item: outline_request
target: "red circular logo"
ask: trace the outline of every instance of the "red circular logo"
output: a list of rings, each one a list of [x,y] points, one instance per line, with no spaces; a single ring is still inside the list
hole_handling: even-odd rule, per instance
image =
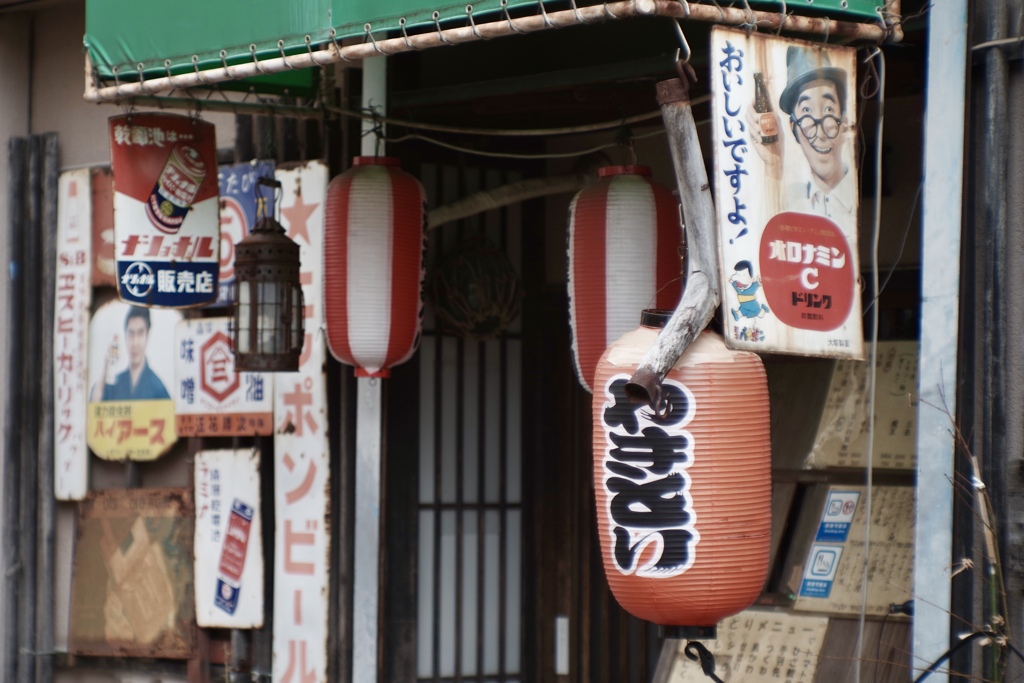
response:
[[[760,244],[760,266],[764,295],[773,314],[785,324],[795,328],[819,331],[838,329],[846,320],[852,307],[855,282],[854,261],[847,241],[840,228],[826,217],[786,211],[775,216],[765,225]]]

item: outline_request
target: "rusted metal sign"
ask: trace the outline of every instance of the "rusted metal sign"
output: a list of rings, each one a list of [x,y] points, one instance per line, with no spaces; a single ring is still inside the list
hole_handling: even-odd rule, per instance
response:
[[[85,497],[88,484],[88,452],[86,440],[87,418],[87,338],[91,297],[90,273],[91,253],[90,219],[91,215],[90,171],[86,169],[61,174],[58,184],[58,218],[55,315],[54,320],[54,495],[59,500],[80,500]]]
[[[193,510],[191,492],[186,489],[137,489],[133,490],[111,490],[90,494],[80,506],[73,572],[70,629],[70,650],[73,654],[185,659],[192,656],[195,648],[195,621],[192,566]]]
[[[273,645],[273,679],[279,681],[327,681],[327,631],[329,610],[328,589],[330,538],[328,520],[330,505],[330,478],[324,340],[318,332],[323,322],[322,273],[323,235],[323,204],[328,178],[326,166],[315,161],[293,170],[278,170],[276,177],[282,184],[281,219],[289,237],[300,245],[301,277],[305,302],[305,340],[298,372],[277,374],[274,388],[275,426],[275,508],[276,512]]]
[[[856,54],[853,48],[827,46],[717,27],[712,32],[713,121],[716,201],[718,209],[720,269],[725,337],[731,347],[755,351],[863,359],[857,235],[859,198],[855,149],[856,113]]]
[[[239,628],[260,628],[264,623],[263,596],[263,582],[262,521],[260,507],[259,451],[253,449],[204,451],[197,454],[195,461],[195,587],[197,624],[202,627]]]

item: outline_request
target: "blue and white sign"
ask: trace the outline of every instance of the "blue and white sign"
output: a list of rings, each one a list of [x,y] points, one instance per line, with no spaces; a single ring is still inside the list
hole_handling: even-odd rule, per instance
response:
[[[220,275],[217,301],[209,306],[223,307],[231,304],[231,289],[235,279],[234,270],[235,245],[248,235],[262,213],[260,202],[265,201],[266,215],[274,215],[275,199],[271,188],[262,188],[262,194],[257,193],[257,180],[261,177],[273,178],[275,167],[274,161],[254,161],[247,163],[220,166],[218,172],[220,219]]]
[[[823,542],[842,543],[846,541],[849,534],[850,527],[857,509],[861,492],[853,491],[830,491],[822,516],[815,540]]]
[[[799,595],[806,597],[825,598],[829,597],[843,551],[843,546],[820,544],[815,543],[812,547],[807,565],[805,567]]]

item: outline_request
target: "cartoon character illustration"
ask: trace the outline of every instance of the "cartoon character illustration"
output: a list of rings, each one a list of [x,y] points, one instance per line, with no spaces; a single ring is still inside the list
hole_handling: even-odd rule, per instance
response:
[[[755,278],[753,274],[753,268],[750,261],[745,260],[737,263],[734,268],[734,272],[729,281],[737,293],[738,308],[730,309],[734,320],[739,321],[741,316],[745,318],[762,318],[766,313],[770,312],[767,306],[757,300],[757,293],[761,286],[761,280],[759,276]]]

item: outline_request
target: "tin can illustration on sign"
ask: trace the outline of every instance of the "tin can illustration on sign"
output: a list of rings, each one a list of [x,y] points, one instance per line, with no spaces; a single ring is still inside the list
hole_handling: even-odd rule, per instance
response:
[[[162,231],[171,234],[177,233],[189,211],[207,172],[206,165],[199,152],[195,147],[179,142],[172,149],[146,203],[146,212],[153,225]]]
[[[248,545],[249,533],[255,510],[236,498],[233,501],[219,566],[215,600],[215,606],[232,615],[237,608],[242,576]]]

